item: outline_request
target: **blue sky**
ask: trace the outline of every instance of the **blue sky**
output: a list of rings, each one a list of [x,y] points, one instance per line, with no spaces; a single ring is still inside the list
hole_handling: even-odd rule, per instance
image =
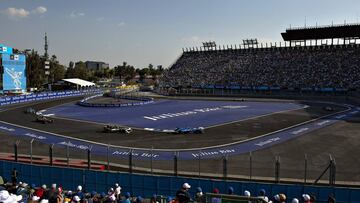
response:
[[[90,60],[98,60],[108,62],[112,67],[125,61],[138,68],[146,67],[150,63],[156,65],[161,64],[166,67],[175,61],[182,51],[181,47],[200,46],[202,41],[214,40],[218,44],[240,44],[242,39],[257,38],[261,41],[268,42],[282,41],[280,33],[290,26],[303,26],[306,18],[306,25],[325,25],[333,22],[338,24],[346,22],[355,23],[360,20],[360,1],[350,0],[225,0],[96,0],[0,0],[0,43],[21,49],[33,48],[43,54],[43,35],[47,31],[49,40],[49,53],[57,56],[62,64],[67,65],[69,61]]]

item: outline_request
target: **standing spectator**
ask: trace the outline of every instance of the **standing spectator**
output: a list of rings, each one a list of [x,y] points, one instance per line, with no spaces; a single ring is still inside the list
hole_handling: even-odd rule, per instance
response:
[[[58,192],[56,187],[58,186],[54,183],[54,185],[53,183],[50,189],[47,193],[49,194],[45,195],[49,198],[47,198],[49,201],[49,203],[55,203],[57,202],[57,198]]]
[[[119,199],[120,201],[121,188],[119,184],[117,182],[115,185],[115,195],[118,201]]]
[[[84,197],[82,190],[82,186],[80,185],[78,185],[77,190],[75,194],[77,196],[81,199],[85,198]]]
[[[13,184],[16,184],[17,182],[18,174],[18,170],[17,172],[16,168],[13,168],[11,175],[11,179]]]
[[[177,199],[179,203],[187,203],[192,201],[191,197],[189,193],[190,192],[188,192],[191,187],[188,183],[184,183],[182,186],[182,188],[176,192],[176,199]]]

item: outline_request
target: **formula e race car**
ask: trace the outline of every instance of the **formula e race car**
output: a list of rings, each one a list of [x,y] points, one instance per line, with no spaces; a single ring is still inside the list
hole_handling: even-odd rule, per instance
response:
[[[103,131],[103,132],[108,133],[119,133],[130,134],[132,131],[132,129],[128,127],[122,127],[115,125],[105,125]]]
[[[326,111],[334,111],[334,108],[330,106],[326,106],[322,108]]]
[[[37,115],[36,117],[36,121],[44,124],[49,123],[53,123],[53,119],[50,118],[42,115]]]
[[[38,112],[33,108],[29,107],[30,108],[25,109],[25,111],[23,111],[27,114],[31,114],[34,115]]]
[[[200,134],[204,133],[204,128],[202,127],[191,128],[189,127],[181,128],[179,127],[175,129],[173,133],[176,134]]]

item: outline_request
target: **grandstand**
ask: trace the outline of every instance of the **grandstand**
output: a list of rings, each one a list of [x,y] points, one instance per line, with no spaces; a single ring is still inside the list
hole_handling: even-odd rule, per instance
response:
[[[212,88],[217,87],[239,89],[276,89],[285,90],[289,89],[302,90],[313,90],[317,89],[339,91],[346,91],[360,89],[360,75],[359,66],[360,46],[356,40],[360,35],[359,30],[360,25],[324,27],[306,29],[290,29],[283,33],[284,40],[290,41],[287,43],[271,45],[242,48],[241,45],[237,48],[229,47],[212,50],[198,49],[185,50],[182,55],[170,68],[165,74],[161,82],[161,87],[171,87]],[[318,32],[322,33],[324,29],[328,30],[327,35],[318,36]],[[326,39],[331,39],[331,43],[323,42]],[[311,43],[315,40],[315,44]]]

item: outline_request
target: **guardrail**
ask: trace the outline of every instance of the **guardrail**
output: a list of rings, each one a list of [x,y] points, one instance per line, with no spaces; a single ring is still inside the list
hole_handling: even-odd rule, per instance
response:
[[[154,103],[153,98],[138,97],[124,96],[118,97],[116,98],[122,99],[133,100],[140,101],[140,102],[122,103],[117,104],[113,104],[109,103],[109,104],[94,103],[90,103],[87,101],[104,95],[100,94],[97,94],[90,97],[88,97],[78,102],[77,104],[81,106],[88,107],[122,107],[135,106],[146,105],[144,104]]]
[[[22,95],[16,96],[11,96],[1,97],[0,100],[0,106],[15,104],[29,102],[43,100],[59,98],[65,97],[78,96],[103,92],[101,89],[95,89],[91,90],[81,90],[71,91],[51,92],[47,92],[35,94]]]

